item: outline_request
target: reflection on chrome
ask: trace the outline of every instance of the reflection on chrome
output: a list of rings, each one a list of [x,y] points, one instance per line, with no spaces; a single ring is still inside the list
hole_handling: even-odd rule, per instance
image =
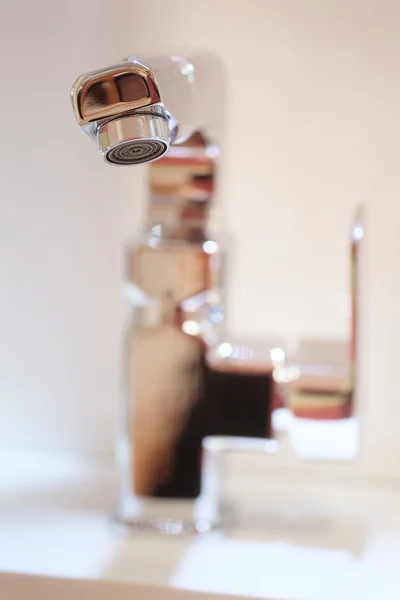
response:
[[[216,242],[212,240],[208,240],[203,243],[203,250],[208,254],[212,254],[216,252],[218,248],[218,246]]]
[[[281,363],[284,361],[285,357],[285,351],[281,348],[273,348],[270,353],[271,360],[275,363]]]
[[[189,335],[196,336],[200,334],[201,332],[201,328],[199,324],[195,321],[187,320],[189,321],[184,321],[182,324],[182,331],[187,334]]]
[[[226,358],[232,355],[233,349],[232,345],[230,343],[224,342],[225,343],[221,343],[218,347],[218,352],[220,356]]]

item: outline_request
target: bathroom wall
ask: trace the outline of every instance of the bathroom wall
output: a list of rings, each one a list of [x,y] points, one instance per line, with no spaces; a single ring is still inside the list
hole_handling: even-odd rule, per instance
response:
[[[2,289],[0,296],[0,408],[0,448],[49,449],[105,454],[112,450],[118,385],[118,343],[127,308],[120,291],[121,242],[140,223],[144,170],[113,169],[103,165],[95,147],[76,127],[69,104],[69,87],[77,73],[113,62],[126,54],[215,50],[225,62],[229,97],[226,108],[227,135],[222,190],[227,227],[235,242],[229,273],[230,324],[233,332],[251,334],[282,334],[292,339],[307,335],[343,337],[347,333],[346,302],[348,258],[347,235],[354,207],[360,200],[368,203],[364,290],[362,366],[360,380],[365,466],[381,472],[400,473],[397,423],[398,409],[396,363],[400,330],[397,238],[400,215],[397,175],[399,156],[398,108],[399,104],[400,6],[394,1],[296,0],[190,2],[181,0],[139,2],[126,0],[56,3],[40,0],[23,8],[9,1],[2,4],[0,41],[3,71],[8,90],[0,99],[2,122],[0,229]]]
[[[96,147],[78,130],[72,113],[69,95],[70,86],[81,70],[112,61],[121,54],[117,32],[119,19],[108,2],[91,1],[66,3],[38,0],[32,3],[1,2],[0,12],[0,51],[2,72],[0,169],[1,173],[0,236],[1,293],[0,300],[0,449],[53,449],[67,451],[109,451],[113,443],[118,366],[117,349],[124,307],[119,288],[121,239],[132,221],[132,198],[137,191],[127,171],[103,169]]]

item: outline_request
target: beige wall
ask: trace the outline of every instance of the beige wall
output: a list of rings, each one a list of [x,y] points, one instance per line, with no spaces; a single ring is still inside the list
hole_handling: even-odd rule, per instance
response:
[[[1,291],[0,296],[0,448],[79,450],[109,450],[113,441],[117,387],[117,347],[122,317],[122,303],[119,286],[120,248],[119,218],[129,218],[128,174],[102,168],[96,148],[77,128],[72,114],[69,92],[73,80],[82,69],[105,63],[122,53],[116,40],[117,20],[112,15],[109,2],[88,1],[67,3],[39,0],[32,3],[2,2],[0,12],[0,50],[2,74],[0,167],[1,171],[0,238]]]
[[[230,264],[229,297],[231,327],[237,333],[344,336],[347,330],[343,297],[347,290],[347,235],[353,208],[361,199],[368,204],[366,293],[361,398],[366,446],[379,469],[400,473],[396,368],[400,334],[398,295],[399,167],[399,122],[400,6],[396,1],[294,0],[217,0],[199,3],[186,0],[53,3],[40,0],[21,8],[7,1],[2,9],[0,45],[7,90],[0,102],[8,117],[2,122],[0,229],[3,292],[0,296],[1,359],[0,364],[0,447],[35,448],[108,452],[112,447],[117,392],[118,356],[115,351],[126,312],[119,285],[121,242],[140,219],[143,170],[115,170],[103,166],[95,148],[74,125],[68,94],[71,82],[81,71],[114,62],[122,56],[136,52],[215,50],[225,63],[228,77],[227,132],[223,187],[226,223],[237,244]],[[24,80],[17,70],[24,63]]]

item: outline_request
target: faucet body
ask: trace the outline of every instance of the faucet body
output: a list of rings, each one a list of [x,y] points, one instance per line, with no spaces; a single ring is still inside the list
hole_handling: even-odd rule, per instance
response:
[[[223,137],[224,85],[221,66],[214,57],[202,56],[190,59],[181,57],[163,57],[146,60],[131,58],[112,67],[86,74],[78,78],[72,90],[72,101],[78,124],[97,143],[106,162],[121,165],[149,162],[149,192],[145,228],[126,245],[124,287],[132,307],[130,322],[124,335],[122,400],[118,451],[121,470],[121,484],[118,516],[121,521],[141,526],[150,526],[167,533],[178,533],[189,530],[204,531],[220,523],[219,490],[209,446],[203,445],[211,436],[265,438],[270,435],[268,402],[272,380],[268,369],[232,370],[232,355],[227,369],[221,367],[227,348],[224,320],[224,249],[215,233],[217,228],[219,148]],[[249,354],[240,350],[236,356],[249,358]]]

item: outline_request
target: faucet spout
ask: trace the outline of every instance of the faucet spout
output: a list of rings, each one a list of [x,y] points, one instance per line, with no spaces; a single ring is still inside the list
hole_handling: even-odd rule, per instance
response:
[[[197,89],[200,78],[193,63],[181,57],[167,57],[155,58],[144,61],[130,56],[126,61],[107,68],[83,74],[74,83],[71,93],[73,108],[77,122],[93,141],[97,142],[100,150],[106,162],[116,165],[132,165],[155,160],[161,157],[168,151],[170,144],[184,140],[198,128],[199,107]]]

